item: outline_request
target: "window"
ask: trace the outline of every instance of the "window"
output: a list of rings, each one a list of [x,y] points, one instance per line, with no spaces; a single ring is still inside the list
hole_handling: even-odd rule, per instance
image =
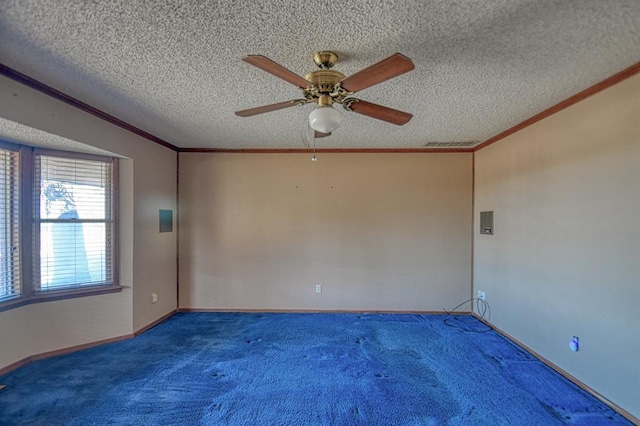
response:
[[[19,152],[0,148],[0,276],[0,302],[16,298],[20,295],[20,280],[19,209],[20,202],[19,195]]]
[[[33,275],[35,292],[40,292],[109,284],[113,284],[112,258],[113,254],[112,244],[113,238],[112,163],[103,161],[35,154],[34,159],[34,236],[35,258]]]
[[[117,223],[115,218],[117,161],[112,158],[37,149],[0,142],[0,250],[0,310],[27,303],[121,290],[117,283],[117,258],[116,247]]]

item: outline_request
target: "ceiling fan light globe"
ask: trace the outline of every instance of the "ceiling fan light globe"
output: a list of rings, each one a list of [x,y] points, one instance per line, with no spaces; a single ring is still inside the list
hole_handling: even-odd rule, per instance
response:
[[[329,133],[339,127],[342,121],[342,114],[332,107],[333,106],[324,106],[318,107],[311,112],[309,116],[309,122],[312,129],[322,133]]]

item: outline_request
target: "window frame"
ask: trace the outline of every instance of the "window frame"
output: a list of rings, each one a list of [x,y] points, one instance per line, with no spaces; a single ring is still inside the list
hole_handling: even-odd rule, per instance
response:
[[[0,148],[19,152],[20,183],[19,225],[20,285],[20,293],[15,297],[0,302],[0,312],[29,304],[119,292],[124,288],[119,283],[119,175],[118,158],[43,148],[11,143],[0,139]],[[39,253],[40,247],[35,247],[35,229],[40,220],[34,216],[35,170],[35,155],[40,155],[107,162],[112,163],[112,197],[111,201],[112,215],[111,259],[112,265],[112,278],[111,283],[60,289],[39,290],[39,285],[34,282],[34,263],[39,260]]]

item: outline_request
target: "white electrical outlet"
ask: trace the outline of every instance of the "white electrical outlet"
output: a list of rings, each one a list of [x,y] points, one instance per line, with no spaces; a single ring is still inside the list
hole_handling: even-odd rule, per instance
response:
[[[317,293],[321,293],[322,292],[322,288],[321,284],[316,284],[315,288],[315,292]]]
[[[478,294],[477,299],[485,301],[486,299],[486,295],[484,291],[480,290],[478,290]]]
[[[157,293],[152,293],[151,296],[151,303],[153,304],[157,302],[158,301],[158,297]]]

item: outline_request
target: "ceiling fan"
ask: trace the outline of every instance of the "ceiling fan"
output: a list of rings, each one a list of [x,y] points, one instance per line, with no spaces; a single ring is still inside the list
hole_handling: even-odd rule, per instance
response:
[[[338,60],[338,55],[330,51],[316,52],[313,58],[319,69],[308,74],[304,78],[288,70],[265,56],[259,55],[249,55],[242,60],[278,77],[300,88],[304,98],[238,111],[234,114],[243,117],[247,117],[299,105],[315,102],[318,106],[309,114],[309,124],[315,132],[315,137],[327,137],[341,124],[342,115],[332,107],[334,103],[340,104],[347,110],[398,125],[404,125],[412,118],[412,114],[351,97],[354,93],[405,73],[414,69],[414,64],[407,56],[397,53],[348,77],[341,73],[331,69]]]

